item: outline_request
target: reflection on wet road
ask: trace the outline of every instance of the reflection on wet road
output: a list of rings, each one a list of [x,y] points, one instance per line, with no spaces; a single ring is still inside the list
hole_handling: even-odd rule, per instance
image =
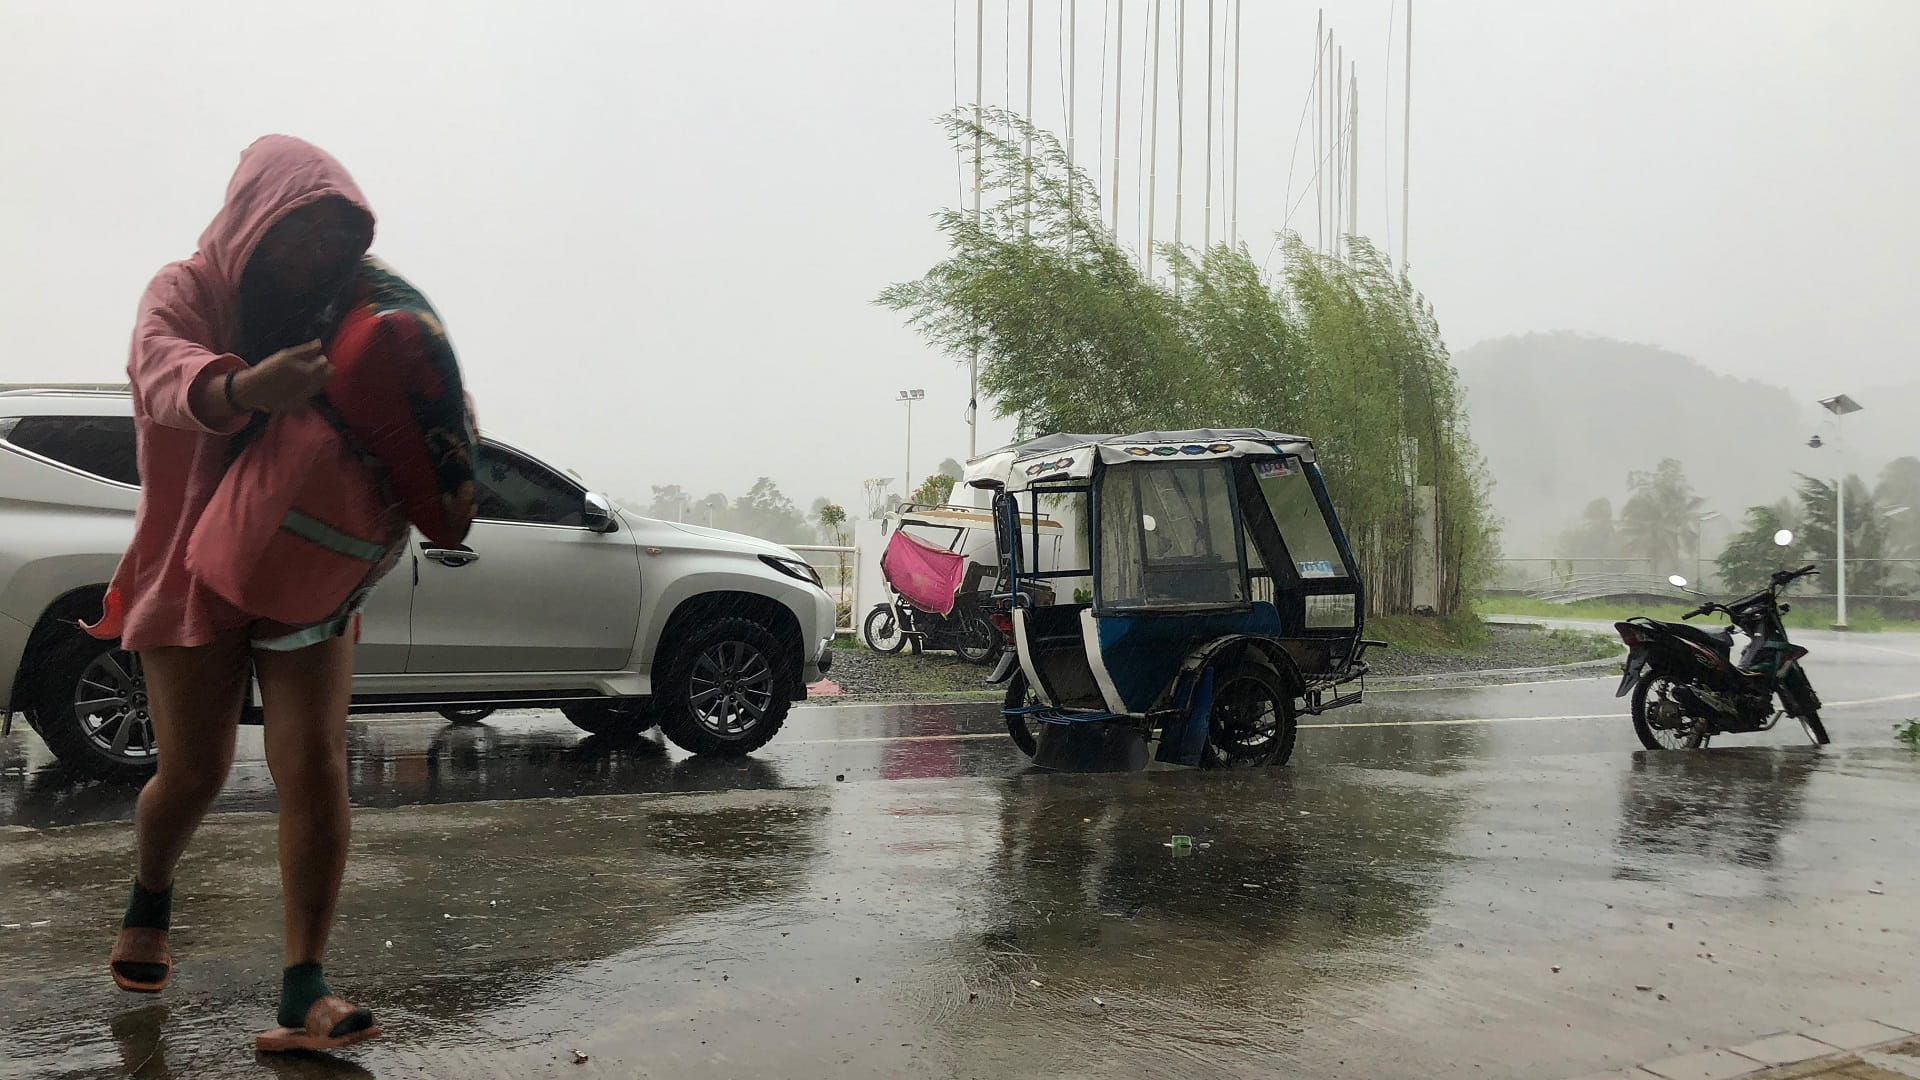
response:
[[[279,961],[272,817],[265,769],[245,764],[184,865],[176,984],[159,1004],[117,994],[98,970],[125,877],[129,788],[73,782],[27,736],[0,741],[0,882],[0,1077],[447,1076],[1007,1077],[1050,1076],[1566,1076],[1792,1027],[1920,1006],[1909,976],[1920,956],[1920,757],[1891,744],[1890,722],[1920,712],[1920,647],[1889,634],[1871,648],[1815,645],[1837,747],[1820,752],[1779,731],[1703,754],[1640,753],[1606,681],[1384,694],[1303,734],[1294,766],[1271,773],[1030,774],[985,705],[805,708],[765,754],[749,762],[692,761],[653,742],[586,739],[557,717],[532,713],[470,728],[412,719],[354,724],[355,851],[329,973],[381,1009],[391,1036],[351,1059],[260,1062],[241,1050],[268,1007]],[[1196,838],[1190,854],[1166,846],[1173,833]]]

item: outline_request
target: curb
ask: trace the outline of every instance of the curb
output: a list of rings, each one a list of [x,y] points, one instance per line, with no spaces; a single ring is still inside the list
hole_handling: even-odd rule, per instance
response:
[[[1451,680],[1521,678],[1543,675],[1551,676],[1568,675],[1590,670],[1618,669],[1626,654],[1623,650],[1619,655],[1565,664],[1519,668],[1469,670],[1412,675],[1379,676],[1368,679],[1368,685],[1375,690],[1416,688],[1424,684]],[[968,703],[1000,700],[1005,694],[1002,689],[984,689],[917,693],[875,694],[846,693],[810,698],[804,703],[810,705],[862,705]]]
[[[1829,1076],[1855,1078],[1920,1076],[1920,1015],[1899,1018],[1898,1025],[1870,1018],[1830,1024],[1796,1033],[1780,1033],[1731,1047],[1716,1047],[1607,1072],[1588,1074],[1579,1080],[1805,1080]]]

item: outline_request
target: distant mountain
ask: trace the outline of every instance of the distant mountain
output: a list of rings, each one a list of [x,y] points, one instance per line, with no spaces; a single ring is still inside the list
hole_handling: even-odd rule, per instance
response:
[[[1725,517],[1722,527],[1707,529],[1709,552],[1748,506],[1773,501],[1789,492],[1794,471],[1820,467],[1804,444],[1813,429],[1809,412],[1784,388],[1713,373],[1693,359],[1661,348],[1565,332],[1530,334],[1486,341],[1456,354],[1473,433],[1495,483],[1491,501],[1507,527],[1501,545],[1510,555],[1552,553],[1553,541],[1593,498],[1610,497],[1617,511],[1626,494],[1628,473],[1653,469],[1662,458],[1679,459],[1696,492]]]

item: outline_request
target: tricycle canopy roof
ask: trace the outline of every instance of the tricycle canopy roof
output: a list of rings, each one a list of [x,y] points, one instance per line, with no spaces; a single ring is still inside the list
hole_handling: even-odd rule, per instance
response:
[[[1035,484],[1090,479],[1096,462],[1111,466],[1168,459],[1205,460],[1252,456],[1293,455],[1311,463],[1314,459],[1313,443],[1307,438],[1260,429],[1201,429],[1170,432],[1154,431],[1123,435],[1057,433],[999,448],[968,462],[963,482],[978,488],[1021,490]]]

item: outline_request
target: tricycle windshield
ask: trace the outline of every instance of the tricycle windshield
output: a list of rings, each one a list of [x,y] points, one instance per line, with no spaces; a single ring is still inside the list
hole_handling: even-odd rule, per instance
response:
[[[1298,457],[1288,456],[1279,459],[1252,463],[1259,489],[1267,504],[1299,577],[1303,579],[1332,579],[1350,577],[1349,570],[1304,465]]]
[[[1227,462],[1133,462],[1104,470],[1099,486],[1098,606],[1103,610],[1204,608],[1242,605],[1248,600],[1247,580]]]

